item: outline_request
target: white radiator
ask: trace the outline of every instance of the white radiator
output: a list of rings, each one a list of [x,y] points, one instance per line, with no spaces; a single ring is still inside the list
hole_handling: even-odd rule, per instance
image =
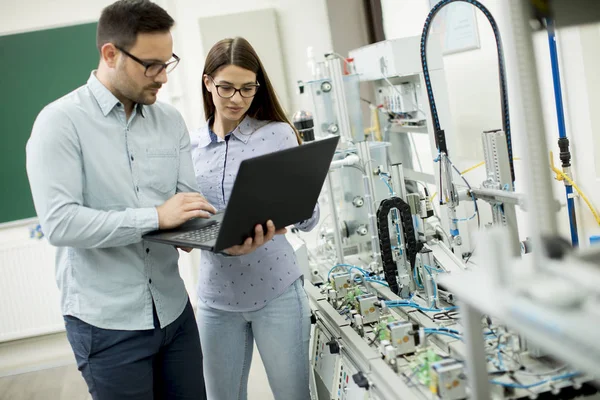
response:
[[[60,296],[54,276],[54,263],[55,249],[44,239],[30,239],[30,227],[35,226],[38,221],[31,220],[10,224],[0,224],[0,343],[35,336],[44,335],[65,330],[60,308]],[[196,307],[196,295],[195,284],[197,277],[197,267],[200,263],[198,250],[190,254],[180,252],[179,271],[184,281],[193,306]]]
[[[38,224],[34,220],[10,224],[0,224],[0,343],[13,340],[54,333],[65,329],[60,307],[60,295],[55,280],[55,249],[44,239],[30,239],[30,226]],[[186,285],[193,306],[196,307],[196,297],[195,284],[197,277],[197,265],[199,265],[199,251],[188,254],[180,251],[180,273]]]
[[[55,282],[54,271],[54,262],[55,250],[43,239],[30,239],[28,228],[22,226],[9,229],[3,229],[0,236],[0,342],[7,341],[56,332],[64,329],[64,325],[60,310],[59,292]]]

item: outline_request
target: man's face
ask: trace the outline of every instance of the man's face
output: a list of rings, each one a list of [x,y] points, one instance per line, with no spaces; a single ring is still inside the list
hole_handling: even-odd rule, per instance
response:
[[[126,53],[121,52],[117,65],[114,83],[114,89],[119,92],[122,96],[136,103],[147,105],[155,103],[159,89],[167,82],[167,73],[164,68],[158,75],[152,76],[146,76],[146,68],[141,64],[130,57]],[[137,39],[134,46],[126,52],[144,62],[162,64],[167,62],[172,59],[173,49],[173,40],[170,32],[163,32],[159,33],[144,33],[138,34]]]

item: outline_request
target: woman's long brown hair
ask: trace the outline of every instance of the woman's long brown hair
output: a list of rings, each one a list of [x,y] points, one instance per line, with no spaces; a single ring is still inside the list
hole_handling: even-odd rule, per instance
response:
[[[290,123],[285,114],[261,61],[253,48],[246,39],[239,37],[222,39],[212,47],[207,56],[204,67],[203,75],[212,76],[222,68],[229,65],[233,65],[255,72],[260,86],[246,115],[259,120],[283,122],[289,124],[295,133],[299,144],[301,140],[296,128]],[[214,116],[216,109],[211,94],[203,83],[202,88],[203,101],[206,120]]]

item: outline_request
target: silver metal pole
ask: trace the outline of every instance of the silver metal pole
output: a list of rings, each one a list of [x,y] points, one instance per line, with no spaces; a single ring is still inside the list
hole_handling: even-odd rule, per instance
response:
[[[333,185],[332,181],[331,174],[328,174],[327,179],[327,188],[331,211],[334,227],[334,241],[337,255],[337,259],[340,264],[344,263],[344,257],[342,243],[342,239],[340,231],[340,224],[335,201],[335,197],[333,191]]]
[[[381,256],[377,226],[375,201],[374,192],[373,171],[371,163],[371,156],[369,142],[365,141],[357,143],[358,153],[364,167],[364,172],[363,179],[365,191],[365,199],[367,206],[371,238],[371,242],[373,261],[375,263],[379,266],[381,266]]]
[[[465,303],[461,303],[460,307],[464,329],[464,333],[466,346],[466,358],[468,370],[468,379],[471,390],[471,394],[470,398],[476,400],[490,400],[490,385],[486,362],[486,357],[483,334],[481,327],[481,321],[482,315],[473,307]]]
[[[516,53],[515,58],[517,66],[517,77],[522,99],[521,104],[525,122],[525,130],[522,134],[524,147],[524,157],[528,167],[524,168],[528,193],[528,204],[532,205],[528,213],[529,221],[534,249],[535,264],[537,268],[542,268],[545,253],[542,243],[542,236],[554,236],[558,233],[556,217],[553,207],[554,202],[550,172],[548,165],[548,148],[540,98],[539,85],[530,24],[530,3],[522,1],[507,1],[502,3],[509,17]]]
[[[345,142],[353,142],[350,121],[346,99],[345,88],[343,78],[341,63],[340,59],[335,55],[328,55],[326,61],[331,75],[335,97],[335,108],[337,116],[340,133]]]
[[[396,193],[401,199],[406,200],[406,187],[405,183],[403,167],[402,163],[400,163],[391,165],[391,175],[393,187]]]

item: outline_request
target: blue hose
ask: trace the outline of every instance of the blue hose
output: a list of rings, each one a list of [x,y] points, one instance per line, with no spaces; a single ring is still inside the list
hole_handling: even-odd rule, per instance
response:
[[[547,19],[548,38],[552,70],[555,99],[558,126],[559,138],[563,139],[567,138],[562,97],[562,92],[560,80],[560,74],[554,24],[551,19]],[[565,182],[569,220],[572,244],[576,248],[579,242],[576,216],[574,199],[572,197],[573,191],[573,187]]]

